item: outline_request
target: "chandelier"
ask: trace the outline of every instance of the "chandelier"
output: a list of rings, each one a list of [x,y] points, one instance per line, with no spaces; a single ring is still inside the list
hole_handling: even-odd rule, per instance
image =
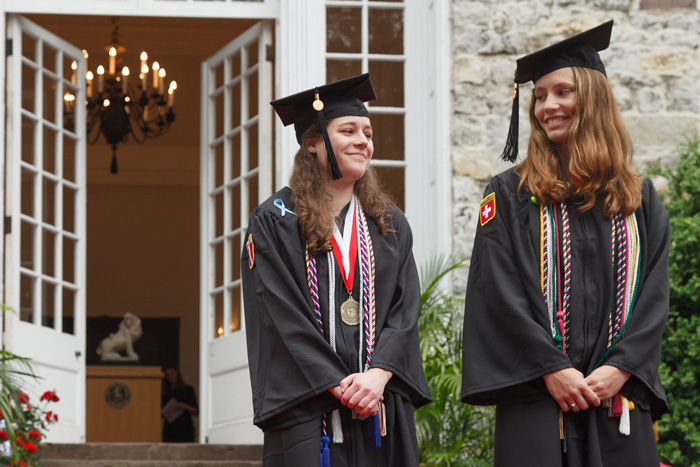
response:
[[[116,174],[118,170],[116,151],[119,143],[126,143],[130,135],[138,144],[166,133],[175,119],[174,106],[174,98],[177,85],[175,81],[170,81],[169,86],[165,87],[166,70],[155,60],[149,65],[146,51],[141,52],[138,80],[133,79],[133,75],[128,66],[121,67],[121,57],[127,49],[119,43],[119,17],[113,17],[111,43],[105,47],[109,56],[107,69],[102,64],[97,67],[95,74],[91,71],[86,72],[87,141],[91,144],[97,143],[101,134],[112,149],[110,172]],[[65,115],[68,120],[67,127],[73,128],[71,110],[75,97],[69,93],[64,94]],[[77,63],[73,62],[73,83]],[[83,50],[86,61],[88,57],[87,51]]]

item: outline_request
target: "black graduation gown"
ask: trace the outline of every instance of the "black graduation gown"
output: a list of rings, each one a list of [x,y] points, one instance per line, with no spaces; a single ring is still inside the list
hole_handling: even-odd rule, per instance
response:
[[[163,420],[162,438],[163,442],[176,442],[191,443],[195,442],[195,431],[192,416],[188,411],[183,411],[182,414],[171,422]],[[175,388],[168,388],[162,395],[162,400],[161,407],[163,407],[169,400],[173,398],[180,402],[188,404],[196,408],[198,408],[195,392],[193,387],[189,385],[183,385]]]
[[[624,334],[603,363],[623,369],[632,375],[620,392],[637,405],[630,413],[631,435],[626,437],[618,433],[619,418],[608,418],[606,409],[594,408],[577,413],[569,412],[564,415],[567,440],[566,464],[563,464],[559,437],[558,406],[547,390],[542,375],[572,366],[586,375],[591,373],[606,349],[608,330],[608,314],[615,296],[615,279],[611,264],[611,223],[597,207],[581,214],[574,202],[567,202],[570,221],[572,264],[570,350],[567,355],[555,347],[551,334],[548,314],[540,285],[539,260],[540,223],[538,206],[531,201],[531,195],[525,188],[517,195],[519,178],[512,168],[492,179],[484,194],[495,193],[495,217],[477,230],[471,261],[465,304],[462,402],[497,406],[496,427],[496,465],[541,466],[659,466],[651,423],[669,409],[658,372],[662,336],[667,318],[669,302],[668,257],[670,230],[667,213],[650,181],[645,179],[642,189],[642,206],[636,211],[641,247],[641,265],[638,297]]]
[[[276,467],[318,465],[322,417],[327,412],[329,428],[331,410],[340,408],[345,440],[344,444],[330,444],[332,467],[357,466],[418,466],[418,459],[413,410],[431,401],[421,362],[417,324],[420,298],[420,287],[412,250],[412,234],[403,213],[396,207],[393,212],[393,233],[382,237],[371,217],[367,219],[376,261],[376,340],[372,366],[389,370],[394,374],[385,388],[384,397],[387,414],[387,436],[382,437],[382,448],[375,448],[365,432],[365,423],[350,420],[350,411],[327,391],[348,375],[358,371],[358,327],[342,324],[339,309],[347,294],[336,263],[336,353],[330,347],[328,324],[328,265],[326,255],[316,257],[321,311],[323,316],[324,334],[320,333],[313,309],[306,276],[305,247],[290,196],[290,188],[284,188],[254,210],[250,219],[246,240],[252,235],[254,258],[251,269],[248,248],[243,248],[242,268],[248,353],[253,394],[254,423],[265,432],[264,464]],[[359,273],[356,267],[353,297],[359,300]]]

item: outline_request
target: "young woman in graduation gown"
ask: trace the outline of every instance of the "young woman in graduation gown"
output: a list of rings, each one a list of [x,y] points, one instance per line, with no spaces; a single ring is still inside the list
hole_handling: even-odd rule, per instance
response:
[[[632,145],[617,108],[597,51],[608,47],[612,21],[517,61],[516,83],[535,82],[530,108],[531,135],[526,160],[492,179],[486,189],[471,261],[465,307],[462,400],[467,403],[496,405],[495,466],[544,467],[659,466],[652,422],[668,410],[658,371],[662,337],[669,309],[668,257],[670,230],[667,214],[651,182],[635,174],[632,167]],[[517,132],[507,155],[514,161]]]
[[[388,200],[379,187],[374,171],[368,167],[373,152],[372,129],[364,102],[375,98],[369,75],[359,75],[272,102],[284,125],[294,123],[300,148],[296,156],[289,187],[285,187],[255,209],[250,219],[242,263],[247,338],[254,407],[254,423],[264,431],[264,465],[277,467],[320,466],[418,466],[418,458],[413,409],[431,401],[420,359],[417,323],[420,288],[413,256],[411,230],[402,212]]]

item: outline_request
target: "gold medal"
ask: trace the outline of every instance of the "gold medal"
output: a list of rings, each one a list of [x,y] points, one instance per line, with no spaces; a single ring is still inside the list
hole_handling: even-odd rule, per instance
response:
[[[342,303],[340,308],[342,321],[347,325],[354,326],[359,324],[360,320],[360,316],[359,314],[360,310],[359,303],[350,296],[346,301]]]

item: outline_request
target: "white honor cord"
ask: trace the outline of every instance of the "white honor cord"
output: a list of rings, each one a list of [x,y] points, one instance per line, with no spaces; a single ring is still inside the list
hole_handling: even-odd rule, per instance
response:
[[[350,205],[345,216],[342,236],[335,222],[333,224],[333,235],[340,249],[341,256],[343,263],[343,270],[345,273],[345,279],[349,279],[350,269],[350,260],[349,255],[352,233],[352,221],[355,211],[356,199],[354,195],[353,195],[350,202]]]
[[[332,251],[328,251],[327,254],[328,269],[329,285],[329,309],[328,307],[329,317],[328,321],[329,329],[329,336],[330,344],[334,352],[336,352],[335,325],[335,266]],[[344,442],[344,438],[339,410],[336,409],[332,411],[331,418],[331,423],[333,434],[333,441],[336,445]]]

